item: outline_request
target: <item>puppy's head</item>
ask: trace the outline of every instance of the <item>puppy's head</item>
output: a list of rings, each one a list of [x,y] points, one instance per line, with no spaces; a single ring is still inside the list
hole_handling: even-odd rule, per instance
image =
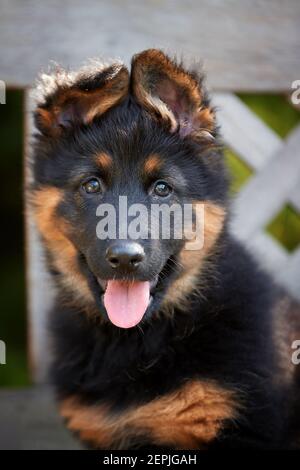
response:
[[[106,66],[95,63],[73,74],[60,69],[42,77],[37,89],[39,94],[35,115],[36,126],[39,131],[35,139],[31,196],[33,213],[46,248],[51,267],[57,276],[59,286],[82,308],[94,311],[101,318],[123,328],[133,327],[149,319],[159,311],[169,311],[175,306],[182,306],[184,301],[197,286],[199,275],[214,250],[224,225],[226,200],[226,187],[222,157],[218,143],[215,115],[204,90],[201,78],[193,71],[188,71],[158,50],[147,50],[133,57],[131,75],[123,64],[115,63]]]

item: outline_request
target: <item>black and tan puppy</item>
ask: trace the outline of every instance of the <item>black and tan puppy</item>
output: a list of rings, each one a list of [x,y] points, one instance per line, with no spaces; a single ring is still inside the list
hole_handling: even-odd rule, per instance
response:
[[[184,449],[239,447],[277,448],[297,444],[297,369],[291,362],[291,343],[300,333],[291,321],[297,317],[296,308],[258,267],[242,246],[229,235],[227,180],[214,112],[197,71],[187,71],[158,50],[147,50],[133,57],[130,75],[125,65],[117,63],[106,65],[94,63],[74,74],[60,69],[40,80],[35,118],[37,128],[32,165],[34,182],[29,189],[32,210],[45,247],[49,267],[57,286],[56,304],[51,316],[51,327],[55,349],[52,378],[57,390],[61,413],[66,419],[69,429],[79,434],[82,440],[96,448],[125,449],[150,447]],[[119,196],[126,196],[129,204],[143,204],[149,211],[153,204],[201,204],[204,208],[204,244],[198,249],[188,250],[186,238],[163,238],[99,237],[99,205],[118,207]],[[121,209],[116,211],[118,221],[122,216]]]

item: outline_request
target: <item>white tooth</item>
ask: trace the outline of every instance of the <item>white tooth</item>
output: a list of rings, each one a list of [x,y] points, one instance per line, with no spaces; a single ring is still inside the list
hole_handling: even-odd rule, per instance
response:
[[[100,286],[103,290],[106,290],[107,285],[107,281],[102,280],[99,278],[97,278],[97,280]]]

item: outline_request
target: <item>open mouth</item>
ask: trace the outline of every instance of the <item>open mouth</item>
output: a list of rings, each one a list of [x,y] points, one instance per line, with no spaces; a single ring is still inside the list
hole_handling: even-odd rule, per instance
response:
[[[107,316],[111,323],[118,327],[128,329],[136,326],[144,319],[150,315],[152,311],[159,306],[160,300],[174,274],[174,265],[170,256],[160,273],[150,280],[143,281],[135,279],[128,280],[116,279],[103,280],[93,274],[87,264],[86,260],[84,260],[88,273],[88,277],[89,283],[94,295],[97,305],[102,312],[104,309]]]
[[[153,297],[151,294],[151,288],[153,289],[155,285],[155,281],[139,281],[109,280],[105,282],[98,279],[100,286],[104,289],[104,293],[102,295],[102,301],[105,307],[108,316],[111,322],[116,326],[123,328],[130,328],[135,326],[140,323],[146,311],[153,301]]]

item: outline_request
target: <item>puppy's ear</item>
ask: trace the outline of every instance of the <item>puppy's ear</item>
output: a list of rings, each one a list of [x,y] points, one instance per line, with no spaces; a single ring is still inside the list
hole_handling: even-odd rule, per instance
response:
[[[94,118],[100,116],[112,107],[119,103],[128,93],[129,81],[129,76],[127,68],[123,64],[117,63],[106,66],[94,62],[89,66],[83,68],[76,73],[57,68],[52,74],[43,74],[40,78],[36,91],[38,105],[35,111],[35,123],[37,128],[45,135],[56,136],[60,135],[65,129],[78,125],[91,123]]]
[[[167,123],[170,131],[174,132],[178,130],[182,137],[189,136],[212,139],[216,130],[214,110],[210,107],[202,82],[202,77],[198,77],[195,73],[186,71],[182,66],[174,62],[166,55],[162,51],[154,49],[150,49],[133,56],[132,65],[131,84],[133,93],[139,103],[149,111],[153,115]]]

